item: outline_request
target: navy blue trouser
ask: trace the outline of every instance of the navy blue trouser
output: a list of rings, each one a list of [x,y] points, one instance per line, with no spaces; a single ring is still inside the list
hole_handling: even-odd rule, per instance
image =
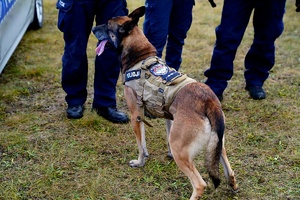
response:
[[[245,58],[245,70],[244,75],[246,82],[246,87],[257,86],[262,86],[269,75],[269,70],[274,66],[275,60],[275,40],[280,36],[284,29],[283,18],[285,11],[285,6],[286,0],[224,0],[224,4],[222,14],[221,23],[216,29],[216,41],[211,61],[211,65],[209,69],[205,71],[204,75],[208,78],[206,82],[217,95],[221,95],[227,86],[227,81],[231,79],[233,75],[233,61],[234,61],[237,49],[241,42],[252,13],[254,9],[253,17],[254,37],[253,42]]]
[[[156,49],[159,57],[162,57],[162,53],[165,45],[166,45],[166,58],[165,58],[167,65],[178,70],[180,66],[182,61],[181,56],[184,43],[184,39],[187,37],[187,33],[190,28],[192,21],[192,9],[194,4],[194,0],[146,0],[145,4],[146,8],[145,20],[143,26],[143,30],[146,36]]]
[[[87,94],[88,66],[87,53],[86,53],[88,41],[91,31],[96,16],[96,25],[107,23],[108,20],[114,16],[127,15],[126,2],[125,0],[58,0],[57,7],[59,9],[58,22],[58,27],[63,33],[65,43],[64,52],[62,59],[62,87],[67,94],[65,99],[69,106],[83,105],[86,102]],[[93,107],[95,108],[99,107],[116,106],[116,85],[120,71],[120,62],[116,50],[112,45],[108,45],[102,56],[96,56],[95,63],[94,86],[94,92]]]

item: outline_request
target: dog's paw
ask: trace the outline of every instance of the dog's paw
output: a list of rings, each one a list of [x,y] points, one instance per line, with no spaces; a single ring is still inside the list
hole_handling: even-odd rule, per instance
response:
[[[231,187],[231,191],[234,195],[235,194],[239,192],[239,188],[234,188],[236,189],[232,188]]]
[[[167,155],[168,160],[169,159],[173,159],[173,156],[171,152],[168,152]]]
[[[144,159],[149,157],[149,155],[148,151],[146,147],[143,147],[143,155]]]
[[[137,168],[135,167],[140,167],[144,166],[144,162],[140,162],[139,160],[131,160],[129,163],[130,167]]]

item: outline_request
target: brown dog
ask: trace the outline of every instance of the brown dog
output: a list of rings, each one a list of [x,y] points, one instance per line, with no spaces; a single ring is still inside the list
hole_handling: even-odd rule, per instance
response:
[[[148,155],[146,146],[144,122],[149,125],[144,118],[144,109],[156,116],[166,118],[167,136],[169,151],[168,155],[173,157],[176,163],[183,173],[188,176],[193,187],[193,192],[190,199],[199,199],[204,192],[206,184],[197,170],[193,162],[193,158],[203,149],[206,149],[206,160],[205,165],[216,188],[220,184],[219,171],[219,161],[223,165],[227,181],[233,190],[237,190],[235,177],[227,158],[224,143],[224,135],[225,123],[222,109],[219,100],[208,86],[191,79],[169,67],[160,59],[156,57],[156,50],[145,37],[143,33],[137,26],[140,17],[144,15],[146,7],[142,6],[127,16],[121,16],[115,17],[108,21],[108,25],[101,25],[93,28],[93,32],[100,42],[96,50],[99,56],[104,50],[104,46],[107,41],[111,42],[118,50],[121,56],[123,80],[125,85],[125,98],[131,114],[131,123],[136,136],[139,152],[139,156],[137,160],[130,160],[130,167],[140,167],[145,164],[145,160]]]

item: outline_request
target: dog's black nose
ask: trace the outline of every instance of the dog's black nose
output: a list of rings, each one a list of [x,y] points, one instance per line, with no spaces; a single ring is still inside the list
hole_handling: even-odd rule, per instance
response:
[[[105,24],[101,24],[103,25],[99,25],[92,28],[92,32],[94,33],[99,31],[102,32],[106,32],[107,30],[107,25]]]
[[[102,24],[92,28],[92,31],[93,33],[99,41],[106,40],[109,38],[107,32],[107,26],[106,24]]]

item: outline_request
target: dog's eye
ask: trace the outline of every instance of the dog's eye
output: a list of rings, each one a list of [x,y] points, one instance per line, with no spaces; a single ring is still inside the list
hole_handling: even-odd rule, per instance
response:
[[[110,36],[111,38],[115,38],[115,35],[111,33],[110,32]]]

